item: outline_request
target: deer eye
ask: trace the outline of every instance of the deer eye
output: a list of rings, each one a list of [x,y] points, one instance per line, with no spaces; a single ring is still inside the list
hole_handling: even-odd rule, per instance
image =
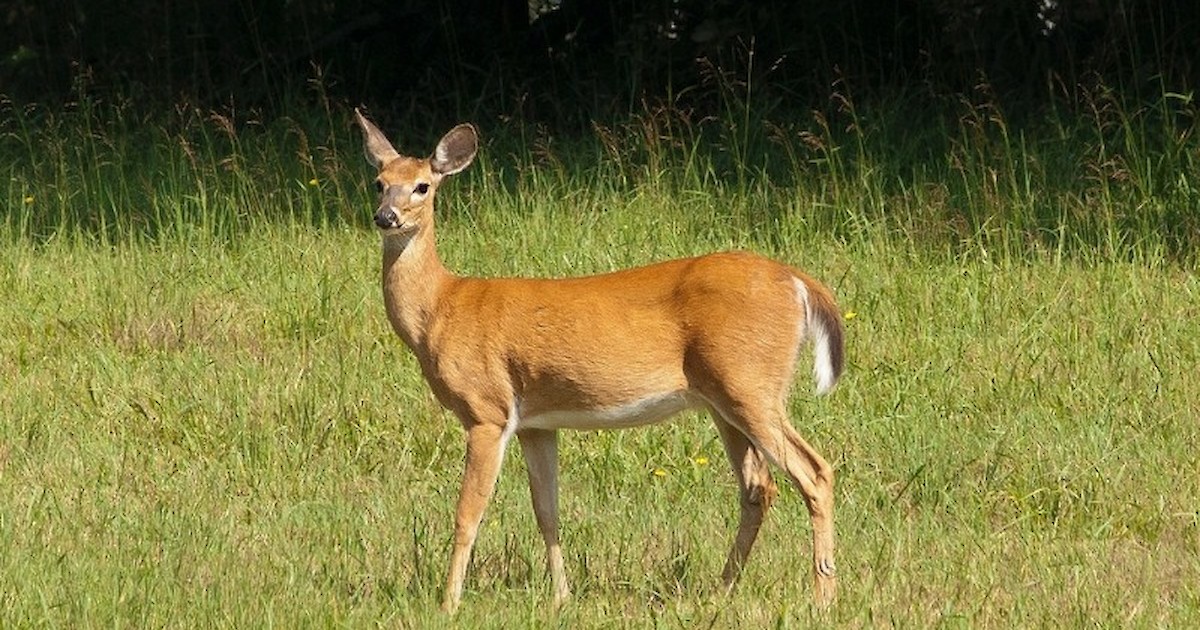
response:
[[[421,195],[425,195],[429,189],[429,183],[422,182],[415,185],[414,192]]]
[[[385,183],[381,180],[375,180],[375,187],[378,193],[382,193],[385,188]]]

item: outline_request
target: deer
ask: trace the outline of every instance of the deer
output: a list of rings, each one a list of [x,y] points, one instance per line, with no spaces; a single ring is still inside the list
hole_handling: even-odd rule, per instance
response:
[[[817,394],[829,393],[841,375],[844,363],[842,318],[830,288],[799,270],[755,253],[732,251],[678,259],[590,276],[559,278],[486,278],[455,275],[441,263],[436,246],[434,199],[442,180],[469,167],[480,145],[475,127],[465,122],[447,131],[427,158],[402,156],[379,128],[354,109],[380,200],[372,218],[382,237],[382,289],[386,313],[393,330],[414,355],[435,399],[458,418],[466,435],[465,465],[455,511],[452,548],[441,609],[451,615],[460,607],[469,561],[509,443],[515,435],[523,453],[536,523],[544,543],[555,610],[571,597],[558,530],[558,430],[620,429],[661,422],[687,409],[709,411],[738,485],[740,521],[721,576],[726,591],[733,591],[777,491],[769,466],[780,468],[802,496],[811,520],[815,606],[824,610],[835,600],[833,468],[790,424],[787,406],[801,347],[811,339]]]

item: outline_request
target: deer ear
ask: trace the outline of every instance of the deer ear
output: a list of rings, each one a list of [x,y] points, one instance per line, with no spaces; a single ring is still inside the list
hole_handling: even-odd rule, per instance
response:
[[[477,152],[478,140],[476,130],[472,125],[465,123],[453,128],[443,136],[430,159],[430,166],[434,173],[444,176],[458,173],[464,169],[471,163]]]
[[[364,152],[368,162],[378,170],[382,170],[383,166],[397,158],[399,154],[380,130],[363,116],[357,107],[354,111],[358,123],[362,131],[364,140]]]

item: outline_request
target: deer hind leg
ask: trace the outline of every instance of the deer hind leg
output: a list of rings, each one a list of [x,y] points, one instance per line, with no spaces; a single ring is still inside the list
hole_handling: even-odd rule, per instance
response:
[[[527,466],[532,501],[537,523],[546,545],[547,565],[553,587],[555,608],[561,606],[570,596],[558,534],[557,432],[550,430],[531,430],[518,431],[518,437]]]
[[[788,420],[783,402],[761,404],[743,401],[737,401],[730,405],[729,421],[748,438],[774,464],[784,470],[803,497],[810,515],[813,531],[814,600],[818,606],[825,607],[836,598],[836,573],[834,559],[834,522],[833,471],[831,466],[797,433]]]
[[[763,455],[742,432],[730,424],[714,409],[712,414],[739,487],[740,518],[737,532],[722,574],[723,583],[727,590],[733,589],[749,556],[767,512],[777,495],[777,489],[773,480],[766,460]]]

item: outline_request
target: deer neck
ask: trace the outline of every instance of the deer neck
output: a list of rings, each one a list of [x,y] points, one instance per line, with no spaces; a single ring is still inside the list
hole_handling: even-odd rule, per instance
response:
[[[383,241],[382,285],[387,315],[394,329],[409,347],[415,350],[423,349],[440,293],[452,276],[441,263],[436,251],[433,225],[429,224],[412,234],[384,234]]]

